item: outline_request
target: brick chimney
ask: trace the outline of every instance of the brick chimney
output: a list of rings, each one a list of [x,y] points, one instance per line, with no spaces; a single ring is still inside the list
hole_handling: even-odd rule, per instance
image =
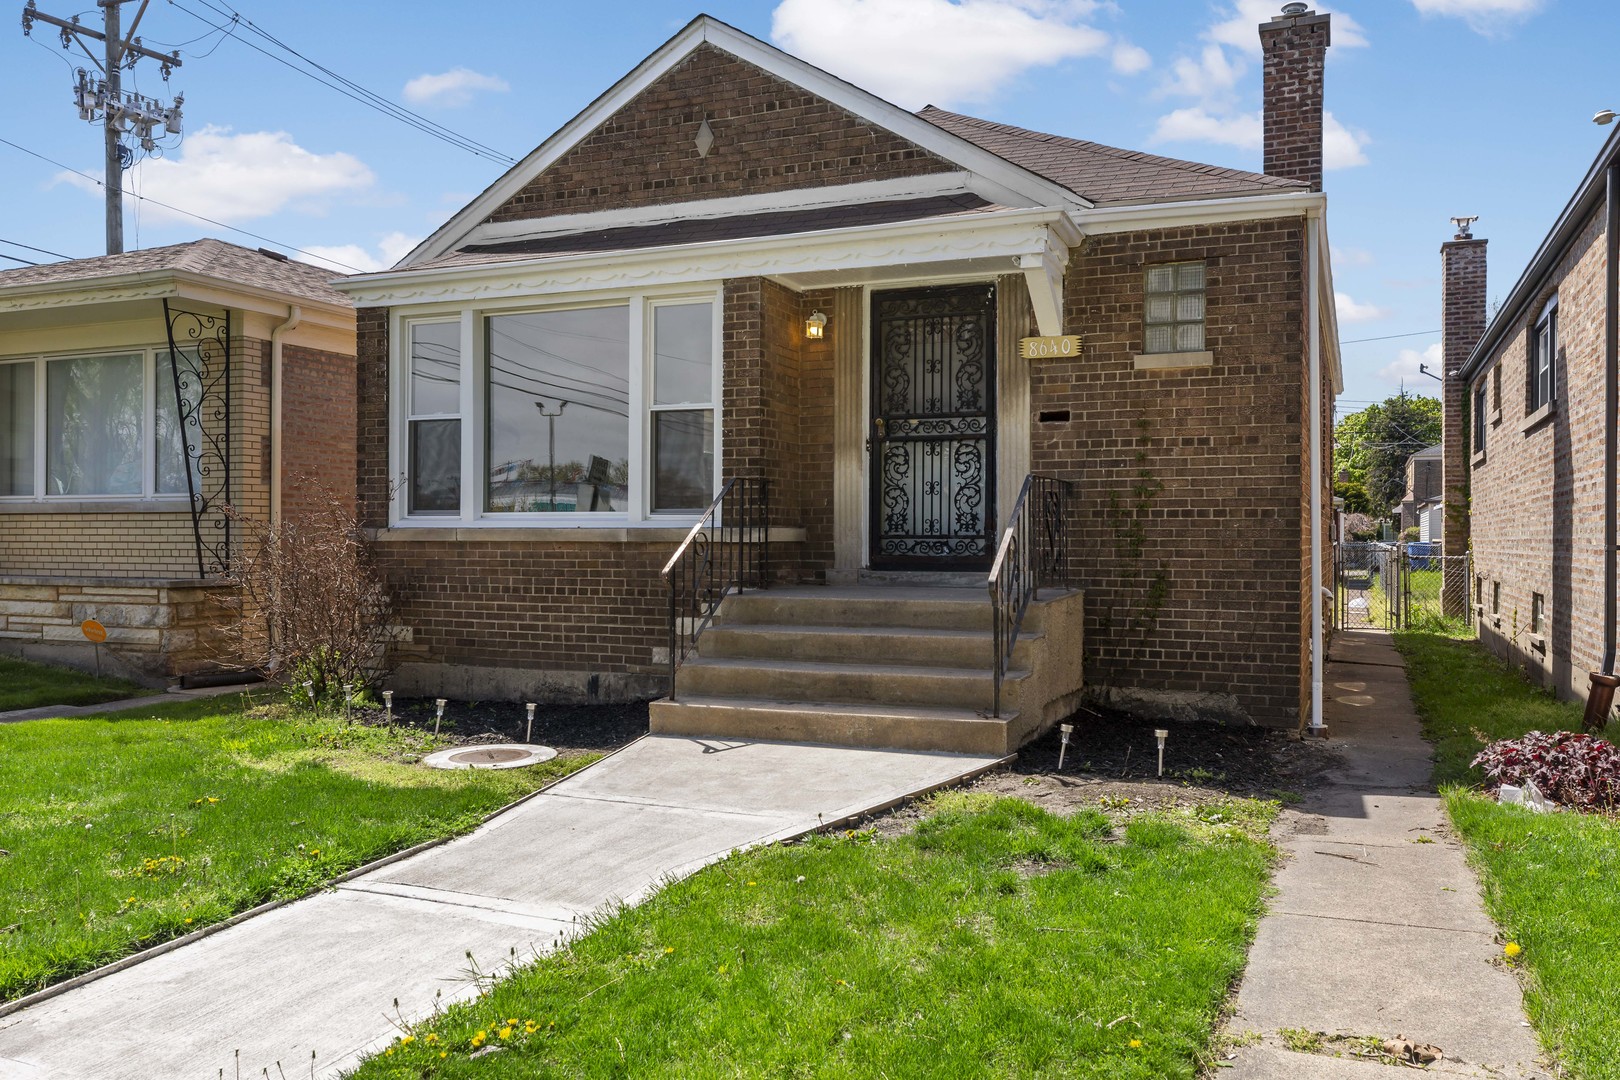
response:
[[[1264,172],[1269,175],[1305,181],[1313,191],[1323,190],[1323,112],[1325,53],[1330,44],[1330,14],[1317,14],[1304,3],[1285,3],[1280,16],[1258,27],[1264,59],[1263,80]]]
[[[1466,422],[1470,387],[1452,375],[1464,365],[1486,328],[1486,239],[1472,237],[1471,224],[1476,218],[1460,217],[1451,219],[1458,227],[1454,238],[1442,244],[1442,373],[1443,436],[1442,475],[1444,507],[1443,538],[1445,556],[1466,553],[1469,537],[1467,471],[1471,433]],[[1467,611],[1469,583],[1463,574],[1446,573],[1441,602],[1446,616],[1461,616]]]

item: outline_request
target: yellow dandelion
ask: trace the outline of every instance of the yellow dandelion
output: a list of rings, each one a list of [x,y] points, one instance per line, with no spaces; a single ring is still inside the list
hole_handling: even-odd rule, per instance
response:
[[[507,1026],[516,1026],[520,1021],[516,1018],[509,1018],[505,1021]]]
[[[193,918],[185,918],[184,923],[188,925],[193,923]]]
[[[401,1045],[408,1045],[415,1041],[416,1037],[413,1035],[407,1034],[402,1036],[400,1040]]]
[[[752,887],[758,884],[754,881],[748,881],[746,886]]]
[[[436,1045],[439,1041],[439,1036],[435,1033],[430,1033],[424,1037],[424,1042],[429,1045]]]
[[[665,955],[671,954],[675,951],[674,947],[667,947],[663,950]]]
[[[1128,1045],[1132,1048],[1140,1048],[1143,1044],[1141,1039],[1134,1038],[1130,1040]]]
[[[126,903],[132,903],[136,902],[136,898],[132,896],[126,899]]]
[[[525,1034],[532,1034],[538,1030],[538,1024],[532,1020],[528,1020],[524,1022],[524,1030]]]
[[[1519,956],[1523,951],[1521,946],[1517,942],[1509,941],[1504,945],[1503,950],[1505,956],[1510,960]]]
[[[447,1057],[447,1051],[440,1050],[439,1057],[442,1059]]]
[[[385,1051],[385,1056],[392,1056],[394,1053],[394,1048],[390,1047]]]
[[[498,1037],[502,1040],[506,1040],[510,1038],[513,1032],[512,1026],[503,1026],[498,1033]]]

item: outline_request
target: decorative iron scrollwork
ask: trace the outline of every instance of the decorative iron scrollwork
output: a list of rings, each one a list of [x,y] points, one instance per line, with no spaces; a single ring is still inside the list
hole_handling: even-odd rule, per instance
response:
[[[173,308],[166,298],[163,303],[169,348],[167,362],[172,378],[176,424],[183,455],[183,465],[192,519],[195,553],[199,578],[227,574],[231,560],[231,457],[232,419],[230,351],[231,329],[229,313],[209,314]]]

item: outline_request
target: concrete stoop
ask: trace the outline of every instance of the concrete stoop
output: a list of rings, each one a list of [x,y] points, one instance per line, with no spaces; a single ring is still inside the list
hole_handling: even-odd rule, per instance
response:
[[[1009,754],[1072,710],[1080,696],[1083,596],[1077,591],[1047,590],[1030,605],[1003,684],[1001,716],[993,716],[992,610],[985,590],[871,582],[856,585],[775,589],[729,596],[699,642],[699,653],[679,668],[673,697],[651,703],[650,722],[653,733],[988,754]]]

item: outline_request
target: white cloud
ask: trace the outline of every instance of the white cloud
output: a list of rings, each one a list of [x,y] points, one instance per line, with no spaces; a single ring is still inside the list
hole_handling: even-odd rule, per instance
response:
[[[348,153],[317,154],[298,146],[287,132],[258,132],[234,134],[227,127],[206,126],[188,137],[177,157],[148,159],[132,170],[128,189],[152,201],[141,203],[141,217],[147,221],[193,221],[155,204],[165,203],[197,215],[234,224],[270,216],[290,206],[308,213],[320,213],[333,197],[369,190],[376,178],[366,165]],[[61,173],[58,179],[100,195],[100,186],[73,173]]]
[[[1414,349],[1400,349],[1396,360],[1379,369],[1378,378],[1392,386],[1416,387],[1430,381],[1428,376],[1420,369],[1420,365],[1427,365],[1428,369],[1438,375],[1440,371],[1442,360],[1441,342],[1435,342],[1420,352]]]
[[[1263,124],[1260,114],[1213,115],[1201,107],[1189,107],[1175,110],[1160,118],[1150,139],[1151,142],[1195,141],[1210,142],[1247,149],[1261,148],[1263,140]]]
[[[1424,16],[1445,16],[1462,18],[1477,33],[1488,35],[1504,32],[1510,24],[1525,20],[1537,13],[1544,6],[1545,0],[1412,0],[1415,8]]]
[[[902,106],[913,109],[929,102],[940,106],[987,100],[1009,81],[1034,69],[1078,58],[1107,56],[1115,44],[1110,35],[1083,21],[1100,6],[1086,0],[781,0],[773,12],[771,38],[785,50]],[[1127,53],[1126,66],[1141,58]]]
[[[497,76],[482,74],[464,67],[456,67],[439,74],[423,74],[408,81],[403,88],[403,95],[407,101],[417,104],[434,104],[446,107],[460,107],[470,103],[475,93],[480,91],[505,92],[510,89],[509,84]]]
[[[1282,0],[1235,0],[1224,11],[1224,18],[1210,27],[1204,36],[1209,40],[1232,47],[1256,56],[1260,55],[1259,25],[1278,19]],[[1333,49],[1363,47],[1369,45],[1364,30],[1351,16],[1321,3],[1312,3],[1312,9],[1319,13],[1333,12],[1331,27]],[[1413,0],[1421,5],[1424,0]]]
[[[1335,305],[1338,321],[1351,323],[1374,321],[1387,317],[1387,310],[1368,303],[1357,302],[1346,293],[1335,291]]]
[[[1323,168],[1327,171],[1364,165],[1369,162],[1362,149],[1372,141],[1364,131],[1350,129],[1337,120],[1331,111],[1325,111],[1323,118]]]
[[[1332,261],[1335,267],[1362,266],[1369,266],[1374,264],[1375,258],[1372,253],[1363,249],[1347,247],[1335,247],[1332,252]]]
[[[1181,57],[1171,65],[1171,76],[1162,88],[1161,93],[1188,96],[1207,103],[1228,99],[1247,66],[1240,60],[1229,60],[1225,51],[1220,45],[1210,44],[1205,46],[1197,58]]]
[[[1151,55],[1143,48],[1127,42],[1119,42],[1114,47],[1111,63],[1115,72],[1126,75],[1138,74],[1152,66]]]
[[[399,232],[392,232],[380,238],[375,252],[359,244],[338,245],[334,246],[308,245],[300,257],[343,273],[376,272],[391,268],[420,242],[420,237],[411,237]]]

